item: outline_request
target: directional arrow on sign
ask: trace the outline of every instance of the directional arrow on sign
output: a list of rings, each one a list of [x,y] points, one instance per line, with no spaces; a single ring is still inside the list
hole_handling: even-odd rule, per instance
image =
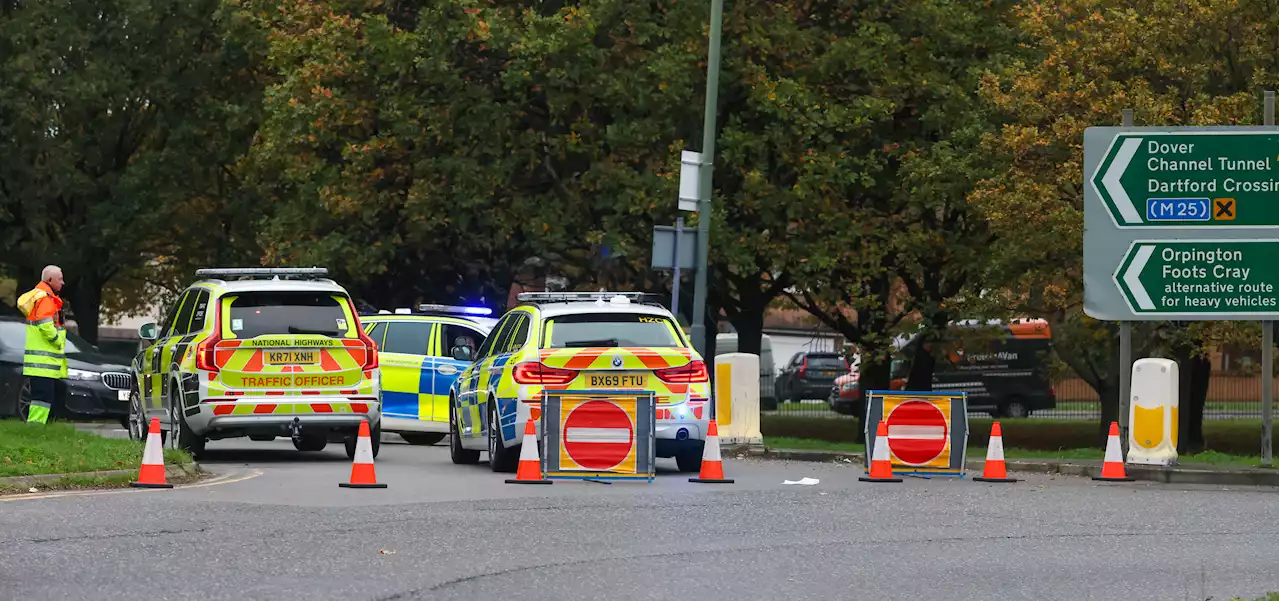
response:
[[[1112,198],[1112,203],[1120,213],[1122,218],[1126,224],[1139,224],[1143,222],[1142,216],[1138,213],[1132,202],[1131,198],[1125,190],[1121,180],[1133,157],[1142,144],[1142,138],[1128,138],[1123,141],[1119,150],[1112,161],[1103,178],[1103,185]]]
[[[1153,243],[1149,245],[1139,245],[1132,261],[1124,272],[1122,279],[1127,286],[1140,309],[1147,310],[1154,310],[1155,306],[1139,278],[1156,247]]]

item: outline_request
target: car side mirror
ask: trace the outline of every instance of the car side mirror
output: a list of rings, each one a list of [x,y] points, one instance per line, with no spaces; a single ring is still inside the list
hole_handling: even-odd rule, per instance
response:
[[[466,346],[456,346],[452,348],[451,355],[455,360],[464,361],[472,361],[472,353],[470,347]]]
[[[150,323],[143,324],[139,329],[139,337],[144,340],[155,340],[157,337],[157,324],[148,322]]]

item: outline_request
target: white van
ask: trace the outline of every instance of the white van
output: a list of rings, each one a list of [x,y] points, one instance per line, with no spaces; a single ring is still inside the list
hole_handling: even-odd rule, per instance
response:
[[[760,357],[760,405],[762,410],[776,410],[776,399],[774,393],[774,379],[776,374],[771,339],[767,334],[762,334]],[[738,352],[738,333],[721,333],[717,335],[715,352],[716,356],[724,354]]]

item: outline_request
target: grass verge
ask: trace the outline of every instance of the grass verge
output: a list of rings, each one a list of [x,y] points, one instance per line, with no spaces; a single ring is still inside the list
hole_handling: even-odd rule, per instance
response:
[[[108,439],[92,433],[78,431],[70,424],[31,425],[14,420],[0,420],[0,477],[71,473],[131,469],[137,469],[141,463],[142,445],[126,439]],[[165,465],[184,465],[192,462],[190,455],[182,451],[165,449]]]
[[[767,437],[765,439],[765,447],[772,449],[818,450],[864,453],[866,448],[862,444],[846,442],[834,442],[812,439],[789,437]],[[1103,460],[1104,453],[1101,449],[1083,448],[1050,450],[1014,448],[1005,448],[1006,459],[1098,460]],[[1179,456],[1179,462],[1184,465],[1197,464],[1205,464],[1226,467],[1261,467],[1261,460],[1260,456],[1249,456],[1233,455],[1211,451],[1201,453]],[[984,458],[986,451],[986,446],[969,446],[968,451],[969,458]]]

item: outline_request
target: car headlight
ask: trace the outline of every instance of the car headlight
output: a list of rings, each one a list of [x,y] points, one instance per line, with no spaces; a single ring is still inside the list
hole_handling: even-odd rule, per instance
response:
[[[88,371],[76,369],[68,369],[67,376],[69,380],[81,380],[86,381],[101,380],[101,372]]]

